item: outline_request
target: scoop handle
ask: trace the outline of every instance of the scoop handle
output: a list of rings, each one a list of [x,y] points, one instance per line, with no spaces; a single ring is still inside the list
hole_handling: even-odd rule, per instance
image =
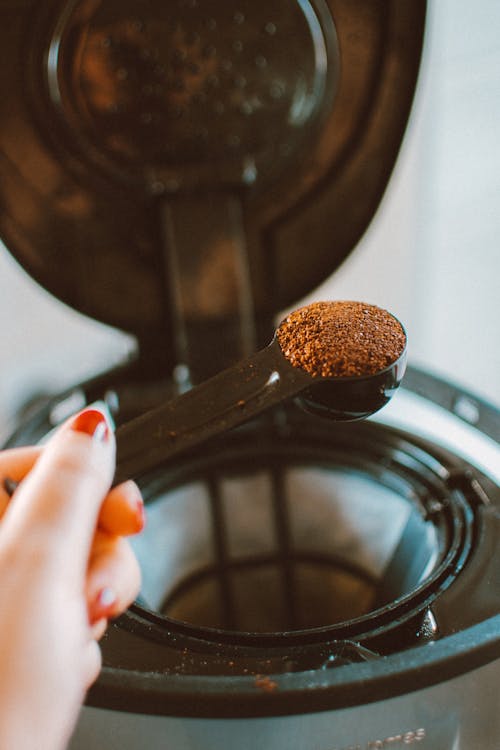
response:
[[[116,430],[117,454],[116,483],[132,477],[136,478],[178,454],[244,422],[287,398],[295,395],[311,384],[312,378],[308,373],[292,366],[281,352],[278,342],[274,339],[269,346],[241,362],[225,370],[181,395],[121,426]]]

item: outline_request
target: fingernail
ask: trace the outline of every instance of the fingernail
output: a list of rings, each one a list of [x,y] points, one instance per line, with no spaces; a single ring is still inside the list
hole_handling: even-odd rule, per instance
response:
[[[141,532],[145,525],[146,520],[144,502],[140,489],[133,480],[129,480],[126,484],[126,488],[129,499],[128,501],[131,513],[131,528],[128,533],[133,534]]]
[[[117,597],[115,592],[110,587],[105,587],[99,591],[89,609],[89,619],[91,626],[102,619],[108,619],[114,615],[117,602]]]
[[[142,498],[138,498],[135,504],[134,511],[134,515],[136,523],[136,533],[140,532],[144,529],[145,523],[145,511],[144,504]]]
[[[73,421],[71,428],[75,431],[85,433],[89,435],[95,440],[103,442],[109,437],[109,429],[104,415],[99,410],[93,409],[87,409],[78,414]]]

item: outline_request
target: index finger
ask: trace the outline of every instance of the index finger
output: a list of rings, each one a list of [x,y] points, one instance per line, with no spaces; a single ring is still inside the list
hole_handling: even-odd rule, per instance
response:
[[[89,552],[102,503],[108,492],[113,477],[115,448],[114,439],[103,414],[95,410],[87,409],[62,426],[44,447],[37,460],[17,491],[15,501],[10,504],[2,525],[2,537],[16,545],[21,541],[24,546],[32,544],[45,561],[64,561],[62,572],[84,576]]]
[[[98,519],[98,527],[112,534],[123,536],[139,533],[144,524],[144,509],[140,492],[135,482],[129,481],[113,488],[107,495],[103,502]],[[28,474],[40,456],[43,449],[40,445],[8,449],[0,452],[0,520],[9,504],[12,492],[7,490],[7,485],[16,487]]]

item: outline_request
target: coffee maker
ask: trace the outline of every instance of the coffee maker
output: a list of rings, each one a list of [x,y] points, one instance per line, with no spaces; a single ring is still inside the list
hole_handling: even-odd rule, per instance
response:
[[[22,419],[7,444],[35,442],[76,406],[103,403],[118,425],[200,382],[270,341],[277,312],[296,303],[334,270],[355,247],[376,210],[392,170],[407,121],[417,76],[425,21],[425,3],[408,0],[280,0],[232,5],[214,0],[145,1],[49,0],[43,5],[21,0],[0,5],[4,49],[12,63],[0,76],[0,89],[10,108],[0,127],[1,179],[0,232],[10,250],[36,280],[71,307],[135,335],[138,350],[134,359],[50,398]],[[495,749],[500,735],[494,701],[500,654],[498,552],[500,481],[497,470],[500,416],[495,407],[411,365],[400,393],[376,420],[338,425],[287,403],[140,478],[148,510],[148,529],[135,543],[144,578],[140,597],[103,638],[103,672],[89,694],[71,747],[168,748],[174,750],[214,750],[222,745],[249,750],[258,744],[304,750],[419,746],[433,750]]]

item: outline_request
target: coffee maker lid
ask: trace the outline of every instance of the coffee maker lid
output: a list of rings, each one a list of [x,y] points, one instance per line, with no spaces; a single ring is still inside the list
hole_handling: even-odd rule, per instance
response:
[[[203,237],[202,219],[228,197],[241,207],[241,230],[248,254],[252,294],[257,316],[268,318],[300,299],[335,270],[358,242],[375,212],[389,178],[406,125],[416,81],[423,37],[425,4],[406,0],[294,0],[242,1],[229,12],[223,0],[161,2],[51,0],[43,4],[22,0],[0,4],[0,41],[7,63],[0,72],[0,95],[6,106],[0,122],[0,236],[24,268],[46,289],[72,307],[92,317],[143,337],[165,329],[170,290],[163,246],[167,242],[160,219],[167,204],[198,241]]]

